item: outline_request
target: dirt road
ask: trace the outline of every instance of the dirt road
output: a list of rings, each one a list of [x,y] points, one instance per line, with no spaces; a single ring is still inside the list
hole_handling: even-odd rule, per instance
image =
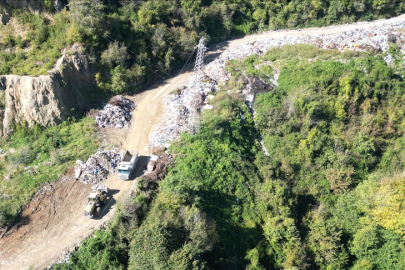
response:
[[[0,241],[0,269],[26,269],[33,265],[37,269],[42,269],[52,263],[59,260],[61,254],[65,253],[73,248],[111,217],[115,208],[115,202],[123,193],[131,187],[134,181],[121,181],[115,174],[103,182],[110,188],[110,203],[105,207],[100,219],[90,219],[83,217],[83,211],[87,196],[90,192],[91,186],[74,181],[73,169],[58,181],[35,197],[25,208],[19,220]],[[111,142],[124,148],[138,150],[140,156],[151,155],[148,146],[148,137],[152,128],[158,121],[162,112],[161,100],[180,83],[186,79],[189,74],[184,74],[162,82],[159,87],[144,92],[134,97],[137,107],[133,114],[131,129],[124,134],[121,130],[115,131],[121,136],[112,136],[112,130],[106,132]]]
[[[20,219],[0,240],[0,269],[28,269],[31,265],[37,269],[41,269],[59,260],[60,256],[77,245],[80,241],[88,236],[96,229],[109,220],[115,209],[115,201],[127,190],[131,187],[134,181],[123,181],[113,175],[104,182],[111,190],[109,203],[102,214],[100,219],[92,220],[83,217],[84,204],[91,187],[74,181],[73,170],[67,172],[65,176],[38,195],[25,207]],[[159,121],[163,109],[160,101],[181,83],[185,81],[189,74],[182,74],[162,82],[158,86],[133,97],[138,106],[134,113],[131,128],[126,133],[121,131],[114,134],[113,129],[107,132],[108,137],[116,144],[130,150],[138,150],[140,156],[150,155],[149,142],[149,134]],[[243,38],[219,44],[211,48],[206,58],[211,60],[220,53],[228,48],[261,39],[270,38],[281,38],[288,35],[310,35],[338,33],[358,28],[373,26],[388,22],[405,21],[405,15],[393,19],[368,23],[361,23],[320,28],[313,28],[301,30],[270,32],[259,35],[247,36]]]

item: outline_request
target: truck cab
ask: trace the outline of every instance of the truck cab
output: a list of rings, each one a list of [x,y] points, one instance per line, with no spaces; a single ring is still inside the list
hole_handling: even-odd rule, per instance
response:
[[[127,178],[124,176],[128,175],[128,178],[131,173],[131,170],[129,165],[122,165],[120,164],[118,168],[118,172],[119,176],[120,179],[124,179],[121,177]],[[128,180],[126,179],[125,179],[123,180]]]

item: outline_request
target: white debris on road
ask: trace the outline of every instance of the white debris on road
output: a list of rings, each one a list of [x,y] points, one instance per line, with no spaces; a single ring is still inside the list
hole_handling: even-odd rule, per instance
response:
[[[112,127],[121,129],[122,128],[129,128],[132,116],[131,113],[135,108],[135,104],[130,100],[124,97],[119,95],[114,97],[105,105],[103,107],[98,113],[95,118],[97,125],[104,128]]]

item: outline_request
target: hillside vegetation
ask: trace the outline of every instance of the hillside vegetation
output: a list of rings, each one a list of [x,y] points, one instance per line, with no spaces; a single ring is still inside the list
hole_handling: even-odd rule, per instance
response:
[[[14,126],[14,134],[8,137],[0,139],[0,150],[7,152],[6,156],[0,156],[0,227],[12,221],[16,216],[20,210],[22,205],[27,203],[35,192],[44,185],[55,181],[65,173],[66,169],[74,165],[77,159],[86,160],[90,155],[94,153],[98,146],[98,140],[96,132],[96,127],[93,118],[84,118],[80,120],[70,119],[57,126],[45,128],[36,125],[30,129],[26,123]]]
[[[381,1],[373,0],[361,1],[357,0],[267,1],[257,0],[253,1],[243,0],[171,0],[167,1],[153,0],[146,1],[126,0],[70,0],[67,7],[61,12],[56,12],[49,1],[44,1],[42,13],[30,13],[29,11],[0,6],[0,14],[7,13],[11,16],[11,22],[4,26],[0,24],[0,74],[33,75],[47,74],[61,55],[61,50],[75,43],[80,43],[85,46],[85,51],[94,67],[97,81],[100,91],[122,93],[139,89],[146,83],[164,76],[181,66],[192,52],[200,37],[205,35],[209,43],[216,43],[229,37],[252,33],[256,31],[326,25],[353,22],[359,20],[370,20],[398,15],[405,10],[405,4],[400,0]]]
[[[54,265],[56,269],[405,269],[404,175],[405,145],[403,58],[393,43],[389,53],[398,59],[388,66],[379,53],[361,53],[328,51],[305,45],[272,49],[263,57],[253,56],[241,61],[230,61],[226,68],[233,75],[211,102],[215,109],[203,113],[200,131],[195,135],[184,134],[168,149],[174,158],[165,177],[157,180],[145,178],[139,181],[137,194],[123,198],[111,222],[82,243],[78,251],[72,253],[69,263]],[[41,14],[0,6],[0,13],[10,13],[13,22],[1,27],[0,74],[39,75],[52,68],[62,49],[77,43],[82,44],[94,70],[99,93],[104,96],[135,91],[182,66],[201,36],[206,36],[210,44],[239,35],[270,29],[309,27],[390,17],[405,11],[405,4],[400,0],[261,1],[257,0],[178,0],[160,1],[69,0],[68,8],[56,13],[47,1]],[[0,226],[9,223],[22,207],[42,185],[55,180],[77,159],[86,159],[97,147],[95,124],[90,117],[47,128],[36,126],[30,129],[23,123],[15,126],[13,136],[0,139],[0,145],[8,154],[0,160]],[[270,83],[276,70],[280,72],[277,86],[270,92],[257,95],[253,113],[239,93],[246,83],[248,77],[257,76]],[[261,136],[269,155],[265,155],[258,140]]]
[[[124,197],[114,219],[104,230],[95,232],[95,236],[84,241],[78,251],[72,254],[69,263],[56,265],[54,269],[228,269],[401,269],[405,268],[404,222],[402,218],[405,183],[403,172],[405,153],[402,146],[404,141],[404,71],[401,60],[388,66],[379,54],[347,52],[343,54],[306,45],[296,45],[271,50],[263,57],[252,56],[242,61],[230,61],[227,67],[233,77],[221,88],[231,90],[230,94],[220,90],[213,101],[214,109],[203,114],[200,132],[193,136],[185,134],[169,149],[174,157],[167,176],[158,182],[140,181],[137,195]],[[278,86],[268,93],[258,95],[254,104],[256,125],[251,112],[238,93],[238,85],[244,84],[245,74],[271,79],[274,68],[280,71]],[[265,156],[257,139],[260,132],[270,156]],[[395,55],[395,44],[389,51]]]

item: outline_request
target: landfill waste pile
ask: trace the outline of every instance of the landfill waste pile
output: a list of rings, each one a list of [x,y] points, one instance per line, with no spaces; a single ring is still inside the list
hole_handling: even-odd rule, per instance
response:
[[[122,128],[129,128],[132,116],[131,113],[136,107],[134,103],[130,100],[120,95],[118,95],[109,100],[109,102],[105,105],[103,107],[98,113],[95,118],[97,125],[104,128],[112,127],[121,129]]]
[[[218,57],[208,64],[204,69],[205,74],[212,79],[218,82],[229,80],[230,75],[226,72],[225,67],[226,63],[230,60],[243,59],[251,55],[256,54],[261,54],[260,50],[252,44],[243,44],[235,48],[229,49],[225,51]]]
[[[190,119],[194,119],[193,114],[204,108],[213,108],[208,105],[201,107],[202,103],[196,101],[195,94],[197,91],[205,101],[206,95],[215,88],[218,89],[218,83],[229,80],[231,75],[225,69],[226,63],[231,60],[243,59],[254,54],[259,55],[265,54],[269,49],[281,47],[285,45],[304,44],[311,44],[324,49],[336,49],[342,52],[347,50],[360,51],[379,51],[386,52],[389,48],[390,43],[396,43],[403,54],[405,51],[405,21],[397,22],[381,24],[377,26],[367,25],[364,27],[363,25],[356,29],[340,33],[333,34],[307,35],[287,35],[282,38],[266,38],[244,44],[227,50],[204,67],[204,75],[201,80],[204,82],[201,86],[197,83],[195,75],[192,75],[189,81],[183,85],[179,86],[180,94],[172,94],[166,97],[163,101],[165,109],[165,113],[162,118],[162,123],[160,129],[151,134],[151,147],[160,147],[178,137],[179,133],[187,130],[190,126]],[[242,91],[251,108],[254,98],[254,93],[252,93],[252,83],[248,83]],[[388,64],[395,60],[393,56],[388,53],[383,58]],[[270,80],[275,85],[277,86],[278,70]],[[262,81],[258,83],[264,85],[267,83]]]
[[[405,53],[405,32],[402,30],[405,29],[405,21],[373,26],[369,26],[366,28],[360,28],[340,33],[332,34],[289,36],[287,35],[282,38],[270,38],[259,40],[241,45],[224,51],[221,55],[206,66],[204,70],[205,74],[218,82],[228,80],[230,76],[225,69],[226,63],[230,60],[243,59],[254,54],[263,54],[272,48],[281,47],[285,45],[304,44],[311,44],[323,49],[336,49],[342,52],[347,50],[360,51],[379,51],[386,52],[389,48],[390,43],[396,43],[403,53]],[[389,54],[383,58],[388,64],[395,59]]]
[[[120,154],[114,150],[105,150],[103,151],[99,150],[88,159],[85,163],[79,160],[76,161],[75,170],[75,179],[80,181],[85,184],[97,184],[108,178],[109,174],[113,172],[121,160]]]
[[[214,91],[217,87],[216,83],[208,77],[203,76],[200,83],[198,83],[198,78],[193,74],[186,83],[180,85],[177,91],[165,97],[162,101],[164,105],[165,111],[158,129],[152,132],[150,137],[151,147],[161,147],[166,143],[171,141],[178,137],[180,133],[190,129],[191,120],[195,118],[201,109],[203,103],[206,99],[208,93]]]

